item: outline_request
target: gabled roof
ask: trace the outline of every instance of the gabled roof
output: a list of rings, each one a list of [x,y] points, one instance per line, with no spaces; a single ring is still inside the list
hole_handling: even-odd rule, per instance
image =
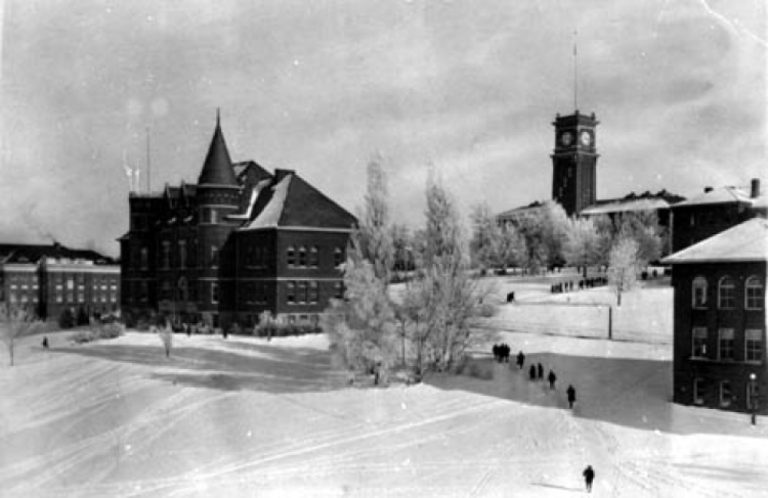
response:
[[[5,263],[36,263],[45,257],[76,259],[91,261],[98,264],[114,264],[114,260],[95,251],[85,249],[72,249],[57,243],[47,245],[35,244],[0,244],[0,262]]]
[[[661,263],[668,264],[716,262],[768,261],[768,220],[759,217],[750,219],[742,223],[671,255],[663,259]]]
[[[705,192],[692,198],[674,205],[675,208],[679,207],[699,205],[727,203],[751,203],[749,194],[736,187],[730,186],[715,188],[709,192]]]
[[[356,221],[355,217],[319,191],[294,172],[290,170],[276,170],[275,175],[269,187],[261,189],[254,210],[255,215],[251,222],[244,225],[243,230],[283,227],[337,229],[346,230],[351,228]]]
[[[534,201],[528,205],[515,208],[505,211],[497,215],[497,218],[502,218],[508,216],[514,216],[522,214],[530,211],[531,212],[535,211],[543,207],[545,203],[538,201]]]
[[[221,129],[219,116],[217,111],[217,119],[213,137],[202,169],[198,181],[198,185],[215,185],[236,186],[238,185],[224,138]]]
[[[668,209],[671,205],[663,199],[657,198],[637,198],[633,199],[619,199],[592,205],[582,210],[579,214],[586,216],[613,213],[644,211],[648,211],[664,209]]]

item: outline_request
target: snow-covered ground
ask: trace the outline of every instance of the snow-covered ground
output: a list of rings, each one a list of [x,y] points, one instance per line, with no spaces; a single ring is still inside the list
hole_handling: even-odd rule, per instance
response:
[[[53,347],[49,352],[38,348],[40,336],[23,340],[15,368],[0,365],[0,495],[11,496],[568,496],[584,492],[581,471],[589,463],[597,470],[594,496],[768,496],[768,419],[761,416],[753,427],[746,415],[671,405],[671,346],[651,341],[637,343],[504,331],[495,340],[509,342],[514,354],[522,348],[528,361],[539,362],[558,375],[557,390],[551,391],[541,381],[530,382],[526,371],[479,356],[479,368],[493,370],[492,381],[465,376],[432,376],[421,385],[380,388],[348,387],[344,374],[332,368],[324,335],[266,340],[251,338],[176,335],[172,359],[165,359],[159,339],[147,333],[130,333],[120,338],[83,346],[70,345],[64,333],[49,336]],[[578,400],[575,410],[568,410],[564,392],[568,384],[576,386]]]

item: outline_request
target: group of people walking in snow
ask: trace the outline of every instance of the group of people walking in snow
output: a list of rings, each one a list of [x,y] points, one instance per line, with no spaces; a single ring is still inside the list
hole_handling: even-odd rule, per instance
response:
[[[510,350],[509,345],[503,343],[501,344],[494,344],[492,348],[492,352],[495,360],[499,362],[509,362]],[[543,379],[544,373],[544,366],[540,363],[534,364],[532,363],[529,368],[529,379],[532,381]],[[569,385],[566,391],[567,398],[569,406],[572,409],[576,399],[576,391],[573,385]],[[555,390],[557,377],[554,371],[550,368],[547,378],[549,384],[550,390]],[[516,355],[516,364],[519,370],[523,370],[525,363],[525,355],[522,350]]]

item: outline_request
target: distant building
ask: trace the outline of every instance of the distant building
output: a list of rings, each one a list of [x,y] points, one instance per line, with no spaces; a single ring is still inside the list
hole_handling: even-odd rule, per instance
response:
[[[67,308],[75,317],[109,313],[119,310],[120,267],[114,260],[91,250],[70,249],[59,244],[43,245],[11,244],[0,244],[0,304],[27,308],[43,319],[57,319]]]
[[[684,197],[662,190],[656,193],[646,192],[639,194],[631,193],[622,198],[608,199],[602,199],[597,201],[592,205],[582,210],[578,215],[585,217],[607,216],[612,219],[624,214],[644,212],[656,214],[660,227],[670,227],[670,210],[673,205],[684,200]]]
[[[246,327],[256,323],[261,312],[269,311],[283,321],[313,323],[327,306],[330,298],[343,296],[343,279],[339,266],[346,258],[346,245],[356,218],[291,170],[277,169],[272,175],[253,161],[232,164],[218,119],[197,184],[168,187],[161,193],[129,195],[130,230],[120,239],[123,271],[122,308],[135,316],[161,313],[181,322],[198,322],[208,314],[213,326],[229,327],[234,321]]]
[[[758,407],[760,413],[768,413],[768,368],[766,364],[766,263],[768,259],[768,221],[762,218],[753,218],[693,245],[664,259],[663,264],[672,264],[672,283],[674,290],[674,401],[682,404],[704,406],[746,412]],[[756,407],[758,396],[762,391],[764,400]],[[753,373],[756,378],[754,383],[749,380]]]
[[[766,216],[766,195],[760,195],[760,179],[752,179],[749,191],[736,187],[706,188],[702,194],[685,201],[676,204],[671,208],[673,219],[673,232],[672,245],[673,251],[679,251],[755,216]]]
[[[553,124],[555,128],[555,145],[551,156],[553,164],[552,191],[552,199],[563,207],[568,216],[594,217],[603,215],[615,219],[618,215],[641,212],[652,212],[657,215],[660,226],[668,227],[670,223],[670,209],[673,204],[681,201],[685,198],[663,190],[655,194],[648,192],[641,194],[631,193],[622,198],[606,199],[598,200],[596,196],[597,186],[597,142],[596,128],[599,123],[594,114],[586,115],[576,110],[573,115],[563,116],[557,115]],[[518,224],[521,220],[536,217],[545,203],[537,201],[530,204],[502,212],[496,217],[499,224]]]

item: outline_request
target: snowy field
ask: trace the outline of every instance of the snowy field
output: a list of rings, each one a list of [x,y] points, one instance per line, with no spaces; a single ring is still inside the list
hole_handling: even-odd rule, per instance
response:
[[[746,415],[671,405],[671,350],[668,343],[613,341],[522,332],[500,332],[496,340],[508,342],[514,353],[523,348],[529,361],[540,362],[559,376],[555,392],[539,381],[528,381],[526,373],[478,354],[478,368],[494,372],[492,381],[465,376],[431,376],[422,385],[381,388],[347,387],[344,374],[332,368],[324,335],[273,340],[176,335],[172,359],[165,359],[158,337],[132,332],[118,339],[82,346],[70,345],[65,332],[51,335],[52,350],[39,349],[40,336],[23,340],[16,367],[0,363],[0,494],[7,496],[536,496],[568,497],[584,492],[581,471],[588,463],[596,469],[595,496],[688,496],[693,497],[768,496],[768,417],[758,417],[758,426],[751,426]],[[576,387],[578,400],[574,411],[568,410],[564,391],[569,383]]]

